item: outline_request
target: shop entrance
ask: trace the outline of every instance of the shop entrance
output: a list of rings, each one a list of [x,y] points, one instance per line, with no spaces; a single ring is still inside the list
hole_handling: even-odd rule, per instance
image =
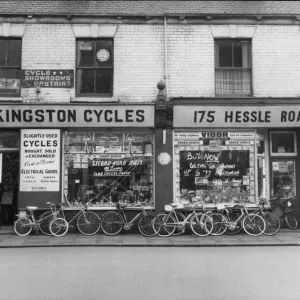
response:
[[[12,225],[16,214],[18,210],[18,182],[19,160],[19,152],[2,152],[0,155],[0,201],[1,205],[0,214],[0,225]]]

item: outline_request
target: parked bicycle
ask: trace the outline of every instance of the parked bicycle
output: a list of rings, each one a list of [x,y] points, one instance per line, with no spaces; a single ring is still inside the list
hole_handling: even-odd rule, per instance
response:
[[[266,224],[263,218],[257,214],[251,213],[250,214],[245,204],[239,204],[229,205],[223,204],[222,207],[219,205],[218,209],[220,213],[216,213],[212,216],[214,228],[215,228],[211,235],[221,235],[225,233],[228,229],[237,233],[243,228],[246,233],[252,236],[259,236],[264,232],[266,228]],[[239,214],[231,214],[229,210],[234,211],[239,211]],[[234,216],[233,219],[230,218]],[[238,228],[238,230],[235,229]]]
[[[26,212],[26,216],[17,215],[18,219],[15,221],[14,226],[14,230],[17,235],[21,236],[25,236],[30,234],[33,229],[35,229],[37,233],[39,231],[46,235],[51,235],[50,229],[49,227],[52,220],[58,218],[59,214],[54,203],[50,202],[46,202],[50,207],[50,211],[47,211],[42,214],[37,218],[34,215],[34,211],[38,210],[38,207],[34,206],[27,206],[26,209],[28,213],[28,215]]]
[[[292,214],[295,210],[293,207],[293,202],[297,201],[295,196],[292,197],[286,198],[280,198],[270,199],[270,203],[272,210],[273,213],[279,217],[282,227],[285,223],[290,229],[294,230],[298,228],[298,224],[297,220],[293,214]]]
[[[279,231],[281,227],[281,223],[279,218],[277,215],[266,209],[265,204],[267,204],[267,201],[264,199],[259,199],[259,204],[257,208],[252,212],[259,215],[264,218],[264,220],[266,224],[266,228],[264,232],[264,234],[270,236],[275,234]]]
[[[192,207],[193,211],[186,216],[180,212],[175,209],[180,203],[172,203],[165,206],[165,213],[161,213],[157,215],[156,219],[158,219],[161,224],[161,228],[158,234],[159,236],[166,237],[173,235],[183,234],[188,225],[194,233],[199,236],[203,237],[208,235],[212,232],[213,228],[213,221],[210,216],[205,210],[203,206]]]
[[[67,221],[65,217],[64,211],[64,207],[62,204],[59,211],[60,213],[60,218],[55,219],[50,222],[50,232],[55,236],[61,236],[65,235],[68,231],[69,227],[74,226],[69,224],[76,220],[77,229],[84,235],[94,235],[99,231],[100,227],[100,219],[98,215],[94,212],[88,210],[88,206],[89,202],[93,201],[93,197],[92,199],[81,207],[79,207],[79,211],[71,220]]]
[[[161,224],[159,220],[155,220],[156,213],[149,211],[147,211],[144,206],[147,201],[143,201],[145,202],[140,202],[136,205],[141,207],[142,211],[137,214],[132,220],[128,221],[127,216],[124,210],[128,204],[126,203],[118,202],[116,205],[117,211],[110,211],[104,214],[101,219],[101,228],[103,232],[107,235],[111,236],[116,235],[121,232],[122,229],[126,230],[130,230],[135,223],[137,222],[139,232],[143,235],[148,237],[152,237],[156,235],[160,229]]]

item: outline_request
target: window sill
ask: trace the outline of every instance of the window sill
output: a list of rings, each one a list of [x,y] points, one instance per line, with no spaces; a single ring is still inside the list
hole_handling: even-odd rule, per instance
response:
[[[22,97],[14,97],[4,96],[0,96],[0,102],[21,102],[23,101]]]
[[[86,102],[91,103],[108,102],[119,102],[119,101],[118,97],[77,97],[75,98],[71,98],[71,102]]]

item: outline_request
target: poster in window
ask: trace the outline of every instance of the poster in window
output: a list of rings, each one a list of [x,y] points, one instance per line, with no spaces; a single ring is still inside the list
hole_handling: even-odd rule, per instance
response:
[[[60,129],[27,129],[25,130],[21,130],[21,145],[20,154],[21,158],[20,163],[20,191],[40,192],[41,191],[59,191],[60,179]]]

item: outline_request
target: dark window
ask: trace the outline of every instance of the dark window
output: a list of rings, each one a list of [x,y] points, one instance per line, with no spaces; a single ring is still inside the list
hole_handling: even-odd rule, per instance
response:
[[[0,95],[5,95],[3,96],[11,95],[13,96],[20,95],[20,81],[21,59],[21,39],[0,39]]]
[[[223,96],[250,96],[252,92],[251,82],[252,78],[251,71],[251,42],[248,40],[238,40],[233,39],[229,40],[215,40],[215,59],[216,81],[216,94]]]
[[[76,62],[77,72],[76,91],[79,96],[95,95],[106,96],[112,96],[113,92],[113,39],[99,39],[93,40],[89,39],[87,40],[77,40],[77,64]]]

